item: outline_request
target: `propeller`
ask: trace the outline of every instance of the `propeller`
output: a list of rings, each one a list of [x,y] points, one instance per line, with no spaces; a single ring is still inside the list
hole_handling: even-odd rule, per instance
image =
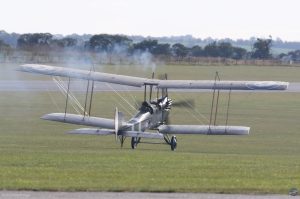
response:
[[[187,100],[183,100],[173,101],[172,103],[172,107],[187,108],[191,108],[192,110],[195,106],[195,101],[192,99],[185,99]],[[167,73],[163,74],[159,74],[158,77],[161,80],[167,80],[168,78],[168,77]],[[166,88],[164,89],[162,89],[162,96],[164,96],[168,97],[168,89]]]
[[[174,101],[172,103],[172,107],[184,108],[188,108],[192,109],[195,108],[195,103],[194,99],[186,99],[188,100],[184,100]]]

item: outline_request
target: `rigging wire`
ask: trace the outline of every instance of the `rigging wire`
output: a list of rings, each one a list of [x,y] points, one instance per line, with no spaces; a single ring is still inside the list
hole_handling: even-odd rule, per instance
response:
[[[121,102],[120,104],[120,102],[115,96],[111,95],[110,96],[110,97],[115,103],[116,104],[122,108],[124,111],[125,109],[125,113],[126,111],[128,115],[129,114],[131,116],[135,115],[132,113],[127,109],[126,108]]]
[[[68,95],[70,97],[70,101],[73,108],[78,114],[82,114],[80,113],[85,110],[84,109],[83,107],[74,95],[74,94],[70,92],[68,93],[65,86],[63,82],[60,78],[55,79],[55,77],[53,77],[53,80],[56,84],[60,90],[62,94],[66,97]],[[77,109],[79,108],[80,110]]]
[[[50,98],[52,102],[55,106],[58,111],[58,112],[62,112],[61,111],[58,105],[51,94],[50,90],[47,88],[47,93]]]
[[[131,94],[133,93],[129,91],[131,90],[128,89],[128,86],[122,85],[123,87],[126,91],[126,94],[127,92],[129,96],[133,101],[135,106],[137,107],[141,106],[140,105],[137,100],[135,95]],[[137,108],[133,109],[136,111],[139,109]]]
[[[81,113],[78,109],[78,108],[83,110],[80,106],[81,106],[80,103],[78,102],[76,102],[76,100],[79,101],[69,92],[68,94],[68,92],[64,86],[65,85],[62,85],[57,82],[58,83],[57,85],[61,92],[65,97],[69,96],[70,97],[70,101],[73,108],[78,114],[82,114]],[[77,108],[75,106],[76,104]],[[79,103],[79,105],[77,104],[78,103]]]
[[[113,90],[120,98],[124,101],[134,110],[136,110],[134,106],[133,106],[120,94],[110,85],[108,83],[104,83]]]

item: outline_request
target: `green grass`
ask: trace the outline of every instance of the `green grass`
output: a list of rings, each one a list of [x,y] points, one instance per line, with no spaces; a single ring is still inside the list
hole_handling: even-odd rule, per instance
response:
[[[299,121],[300,109],[300,93],[233,93],[230,114],[229,123],[233,125],[240,125],[251,126],[251,134],[247,136],[178,136],[178,147],[176,152],[172,152],[168,145],[153,145],[139,144],[137,150],[131,150],[128,138],[122,150],[115,142],[113,136],[84,136],[63,134],[68,130],[79,128],[78,126],[45,121],[38,119],[44,114],[52,112],[63,112],[64,99],[59,93],[33,92],[0,92],[0,99],[0,189],[19,190],[110,191],[145,191],[168,192],[205,192],[228,193],[287,193],[291,187],[300,187],[300,125]],[[97,116],[112,118],[117,98],[114,94],[107,92],[95,94],[93,113]],[[208,119],[210,110],[211,93],[184,93],[184,97],[176,93],[169,93],[174,100],[184,98],[196,98],[196,109]],[[201,120],[193,119],[191,113],[174,108],[171,113],[171,121],[175,124],[197,124],[208,123],[198,115]],[[225,106],[227,93],[222,93],[220,112],[218,119],[219,124],[224,123],[226,110]],[[57,101],[58,107],[54,105],[49,96]],[[133,93],[137,98],[141,98],[141,93]],[[129,99],[128,93],[122,94]],[[78,97],[83,100],[83,94]],[[127,113],[119,106],[122,111]]]

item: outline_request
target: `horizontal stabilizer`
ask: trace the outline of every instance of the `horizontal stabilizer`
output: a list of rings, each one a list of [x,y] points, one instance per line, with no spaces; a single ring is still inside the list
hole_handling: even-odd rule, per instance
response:
[[[250,130],[250,127],[238,126],[219,126],[199,125],[163,125],[158,128],[159,132],[163,134],[197,134],[216,135],[248,135]]]
[[[129,76],[90,71],[88,70],[83,70],[68,68],[34,64],[27,64],[22,66],[17,70],[25,72],[42,74],[46,75],[67,77],[87,80],[91,80],[116,84],[132,86],[137,87],[141,87],[145,85],[153,85],[159,88],[186,89],[205,89],[236,90],[286,90],[289,84],[288,82],[274,81],[223,81],[203,80],[166,80],[152,79]]]
[[[151,133],[147,132],[131,131],[125,131],[121,132],[122,135],[127,137],[131,137],[146,138],[159,139],[163,139],[164,137],[164,135],[160,133]]]
[[[110,135],[114,134],[114,130],[108,129],[101,129],[85,128],[79,128],[81,129],[77,129],[66,132],[66,133],[71,134],[78,134],[95,135]]]
[[[60,122],[73,124],[91,126],[103,128],[114,129],[114,120],[110,119],[95,117],[91,117],[80,115],[74,114],[54,113],[50,113],[52,114],[47,114],[41,117],[41,119],[47,120]]]

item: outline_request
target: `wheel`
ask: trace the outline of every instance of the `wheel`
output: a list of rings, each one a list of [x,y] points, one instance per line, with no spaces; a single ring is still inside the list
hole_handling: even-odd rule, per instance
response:
[[[176,150],[177,146],[177,141],[176,136],[172,136],[170,144],[171,145],[171,149],[172,151]]]
[[[132,137],[131,140],[131,148],[134,149],[137,147],[138,142],[138,138],[136,137]]]

